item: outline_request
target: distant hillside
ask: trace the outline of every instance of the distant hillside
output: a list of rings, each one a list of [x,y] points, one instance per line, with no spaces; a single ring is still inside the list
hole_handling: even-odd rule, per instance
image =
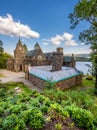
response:
[[[88,54],[75,54],[74,56],[76,61],[90,61],[90,55]],[[64,56],[71,56],[69,57],[73,56],[69,54],[67,55]]]
[[[90,55],[88,54],[76,54],[75,56],[75,60],[78,61],[90,61]]]
[[[79,57],[90,58],[90,54],[75,54],[75,57]]]

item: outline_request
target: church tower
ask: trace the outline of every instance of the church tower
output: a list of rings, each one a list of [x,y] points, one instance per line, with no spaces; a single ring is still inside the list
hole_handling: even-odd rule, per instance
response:
[[[19,40],[16,46],[16,49],[14,51],[14,69],[16,72],[24,70],[23,69],[23,62],[25,57],[25,53],[26,53],[21,41],[19,37]]]
[[[36,43],[34,47],[34,50],[38,50],[41,49],[38,43]]]

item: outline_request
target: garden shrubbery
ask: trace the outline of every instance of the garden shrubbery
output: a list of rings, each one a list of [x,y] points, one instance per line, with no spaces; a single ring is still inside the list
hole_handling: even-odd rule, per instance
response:
[[[96,102],[92,96],[87,93],[83,92],[73,91],[68,91],[64,92],[60,90],[55,89],[45,90],[41,93],[40,93],[35,90],[30,90],[21,82],[19,83],[14,83],[0,84],[0,129],[3,130],[24,130],[28,129],[29,130],[31,129],[36,130],[43,130],[41,129],[47,130],[47,128],[45,128],[45,125],[52,122],[56,122],[53,127],[53,129],[62,129],[64,124],[70,128],[75,126],[76,125],[81,128],[83,129],[90,130],[96,130],[97,120],[97,111],[96,113],[97,107]],[[17,87],[17,86],[21,88],[21,93],[16,93],[15,91],[15,87]]]
[[[87,75],[86,78],[86,80],[93,80],[94,77],[91,75]]]

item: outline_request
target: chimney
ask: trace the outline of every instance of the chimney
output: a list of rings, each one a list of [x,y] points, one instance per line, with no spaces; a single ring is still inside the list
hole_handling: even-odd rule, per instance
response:
[[[72,67],[76,68],[75,67],[75,58],[73,53],[72,55]]]
[[[52,71],[56,71],[61,70],[61,68],[63,64],[63,48],[57,48],[57,51],[53,53],[52,58]]]

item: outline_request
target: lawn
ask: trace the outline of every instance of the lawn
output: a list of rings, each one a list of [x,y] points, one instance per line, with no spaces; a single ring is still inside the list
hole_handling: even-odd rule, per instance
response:
[[[0,73],[0,77],[4,77],[4,75]]]

